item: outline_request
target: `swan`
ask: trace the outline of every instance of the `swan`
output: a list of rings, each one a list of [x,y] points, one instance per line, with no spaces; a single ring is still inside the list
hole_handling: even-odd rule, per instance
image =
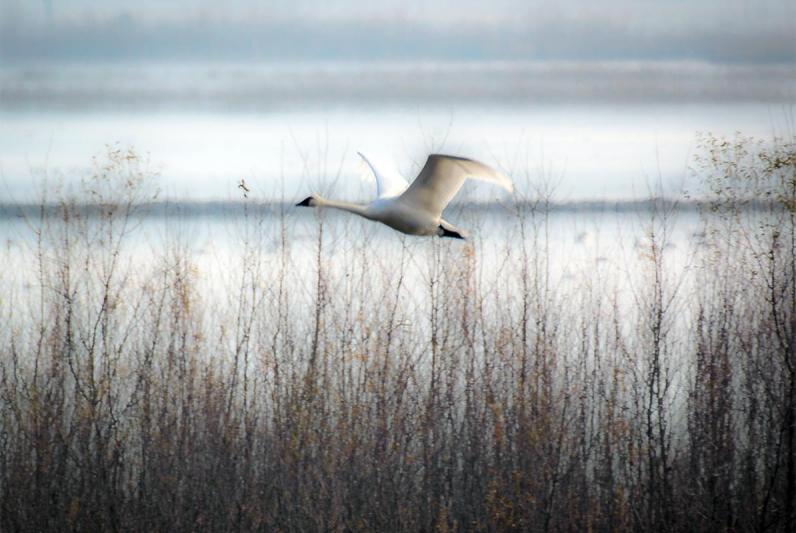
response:
[[[308,207],[332,208],[350,212],[370,220],[382,223],[404,234],[422,236],[434,236],[464,239],[465,233],[442,218],[443,210],[460,189],[466,179],[475,179],[494,183],[513,193],[513,184],[508,177],[482,163],[468,158],[439,154],[430,154],[424,166],[410,186],[397,172],[388,172],[376,168],[363,153],[357,153],[367,164],[376,180],[377,198],[368,205],[363,205],[327,199],[317,195],[309,196],[295,206]]]

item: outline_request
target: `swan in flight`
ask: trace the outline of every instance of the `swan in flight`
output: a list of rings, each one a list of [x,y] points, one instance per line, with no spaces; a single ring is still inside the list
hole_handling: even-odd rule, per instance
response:
[[[325,207],[344,210],[381,223],[408,235],[449,237],[463,239],[463,232],[442,218],[443,210],[460,189],[467,178],[495,183],[512,193],[513,185],[509,178],[486,165],[477,161],[455,156],[436,154],[429,155],[424,166],[410,186],[397,172],[385,172],[376,168],[366,156],[358,152],[359,156],[368,164],[376,180],[377,198],[367,206],[326,199],[316,195],[308,197],[295,205],[307,207]]]

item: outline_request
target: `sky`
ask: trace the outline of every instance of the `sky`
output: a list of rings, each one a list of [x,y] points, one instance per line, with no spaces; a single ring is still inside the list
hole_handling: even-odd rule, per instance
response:
[[[0,60],[9,63],[64,61],[302,60],[306,61],[421,60],[568,60],[572,61],[661,60],[690,60],[726,63],[796,63],[796,3],[791,0],[652,0],[556,1],[497,0],[488,2],[470,0],[353,2],[349,0],[330,2],[306,1],[243,2],[179,1],[0,0]]]

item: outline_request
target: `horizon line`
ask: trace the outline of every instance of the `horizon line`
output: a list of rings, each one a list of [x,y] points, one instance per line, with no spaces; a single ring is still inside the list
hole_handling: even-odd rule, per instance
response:
[[[493,200],[481,202],[467,201],[450,204],[447,209],[472,209],[476,210],[509,209],[513,206],[563,212],[598,212],[602,211],[629,212],[642,209],[661,208],[669,210],[697,211],[714,206],[717,201],[701,198],[679,198],[671,196],[650,196],[645,198],[629,199],[600,199],[554,200],[539,198],[508,200]],[[182,216],[193,217],[227,215],[243,216],[253,212],[277,215],[295,206],[293,200],[155,200],[136,204],[135,216],[143,217]],[[48,218],[59,214],[66,205],[88,216],[96,216],[107,204],[91,202],[0,202],[0,219],[29,218],[35,216]],[[741,208],[753,210],[777,207],[777,202],[748,198],[737,200]]]

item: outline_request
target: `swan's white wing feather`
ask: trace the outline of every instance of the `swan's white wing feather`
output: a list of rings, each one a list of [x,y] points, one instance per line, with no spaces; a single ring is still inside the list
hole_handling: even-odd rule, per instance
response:
[[[460,189],[466,178],[475,179],[495,183],[512,193],[513,185],[510,179],[499,172],[480,162],[464,158],[437,154],[433,154],[428,157],[425,165],[415,180],[401,196],[401,200],[424,210],[436,217],[441,216],[443,210]]]
[[[357,152],[358,154],[368,166],[372,172],[375,178],[377,187],[377,198],[386,198],[398,196],[406,190],[409,186],[408,182],[395,170],[382,168],[377,168],[362,152]]]

